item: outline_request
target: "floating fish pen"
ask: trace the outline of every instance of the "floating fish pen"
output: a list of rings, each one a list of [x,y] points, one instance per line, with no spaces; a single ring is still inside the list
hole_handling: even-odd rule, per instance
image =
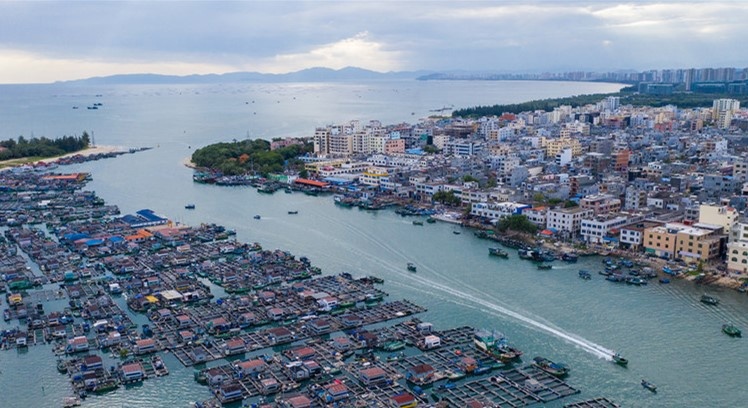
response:
[[[620,405],[607,398],[601,397],[583,401],[566,404],[562,407],[567,408],[620,408]]]

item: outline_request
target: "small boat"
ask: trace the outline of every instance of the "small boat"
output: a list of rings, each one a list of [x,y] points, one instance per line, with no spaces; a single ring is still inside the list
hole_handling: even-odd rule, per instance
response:
[[[408,263],[407,266],[407,270],[412,272],[416,272],[417,268],[416,267],[413,263]]]
[[[287,189],[284,189],[284,192],[287,194],[292,194],[293,192],[293,190],[289,188],[285,188]]]
[[[293,215],[298,214],[298,211],[296,210],[292,210],[294,211],[288,211],[289,216],[290,215]]]
[[[190,203],[190,204],[185,205],[185,209],[195,209],[195,204]]]
[[[430,223],[435,223],[436,221],[436,219],[432,217],[430,217],[426,219],[426,222],[432,224]]]
[[[720,300],[715,297],[705,294],[701,296],[700,301],[703,303],[710,305],[718,305]]]
[[[490,247],[489,250],[489,254],[493,256],[497,256],[503,258],[508,258],[509,254],[505,251],[500,248],[496,247]]]
[[[532,364],[538,368],[554,376],[558,377],[562,377],[568,375],[569,369],[563,364],[559,363],[555,363],[543,357],[534,357]]]
[[[741,337],[742,334],[740,329],[737,328],[737,327],[732,324],[728,323],[729,324],[723,324],[722,327],[722,332],[732,337]]]
[[[462,232],[458,231],[455,230],[451,232],[456,235],[462,234],[460,233]]]
[[[414,220],[413,222],[412,220],[412,223],[413,225],[422,226],[424,225],[423,221]]]
[[[664,277],[659,279],[659,283],[663,284],[667,284],[670,283],[670,279]]]
[[[547,264],[543,263],[537,265],[537,269],[542,270],[548,270],[552,269],[552,265],[551,264]]]
[[[260,215],[256,215],[253,217],[256,221],[257,220],[261,219],[261,216]]]
[[[577,262],[579,256],[573,253],[564,253],[561,258],[562,260],[563,261],[571,263],[573,263]]]
[[[654,384],[644,379],[641,380],[641,385],[652,392],[656,392],[657,388]]]
[[[612,357],[614,362],[619,365],[623,366],[627,366],[628,362],[628,360],[620,355],[620,353],[614,353]]]
[[[579,270],[578,274],[580,278],[584,279],[585,280],[591,280],[591,273],[585,270]]]

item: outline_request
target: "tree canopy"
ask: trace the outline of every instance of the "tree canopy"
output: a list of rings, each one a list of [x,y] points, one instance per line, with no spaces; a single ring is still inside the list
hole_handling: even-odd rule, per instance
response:
[[[537,232],[538,227],[534,224],[524,215],[515,214],[510,216],[503,218],[499,221],[496,227],[497,231],[501,232],[505,232],[508,230],[533,234]]]
[[[274,150],[270,150],[270,142],[262,139],[248,140],[216,143],[197,149],[193,154],[191,159],[197,166],[214,170],[229,175],[235,175],[251,173],[264,174],[281,172],[287,167],[300,167],[301,165],[296,158],[312,150],[312,146],[308,144],[302,144],[292,145]]]
[[[18,139],[8,139],[4,141],[0,141],[0,160],[5,160],[32,157],[38,157],[42,158],[59,156],[85,149],[90,145],[90,138],[85,130],[80,137],[72,136],[65,136],[55,139],[50,139],[46,137],[27,139],[20,135]]]

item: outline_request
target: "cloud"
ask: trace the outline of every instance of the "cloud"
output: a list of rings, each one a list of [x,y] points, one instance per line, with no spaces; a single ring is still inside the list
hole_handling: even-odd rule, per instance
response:
[[[252,66],[264,72],[279,73],[293,71],[310,67],[326,67],[338,69],[350,66],[363,67],[382,72],[397,70],[402,68],[401,60],[405,52],[388,49],[385,44],[373,40],[367,32],[361,32],[352,37],[331,43],[312,48],[304,52],[278,55],[268,61],[262,61]]]

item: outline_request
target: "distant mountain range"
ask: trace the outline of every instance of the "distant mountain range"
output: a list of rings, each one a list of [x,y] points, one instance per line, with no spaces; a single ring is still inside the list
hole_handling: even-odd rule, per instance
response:
[[[88,84],[92,85],[109,84],[192,84],[215,83],[234,83],[307,82],[327,82],[398,79],[415,79],[435,73],[431,71],[388,72],[384,73],[352,67],[337,70],[326,68],[312,68],[284,74],[271,74],[252,72],[240,72],[221,74],[191,75],[183,76],[152,74],[128,74],[107,76],[59,82],[69,84]]]

